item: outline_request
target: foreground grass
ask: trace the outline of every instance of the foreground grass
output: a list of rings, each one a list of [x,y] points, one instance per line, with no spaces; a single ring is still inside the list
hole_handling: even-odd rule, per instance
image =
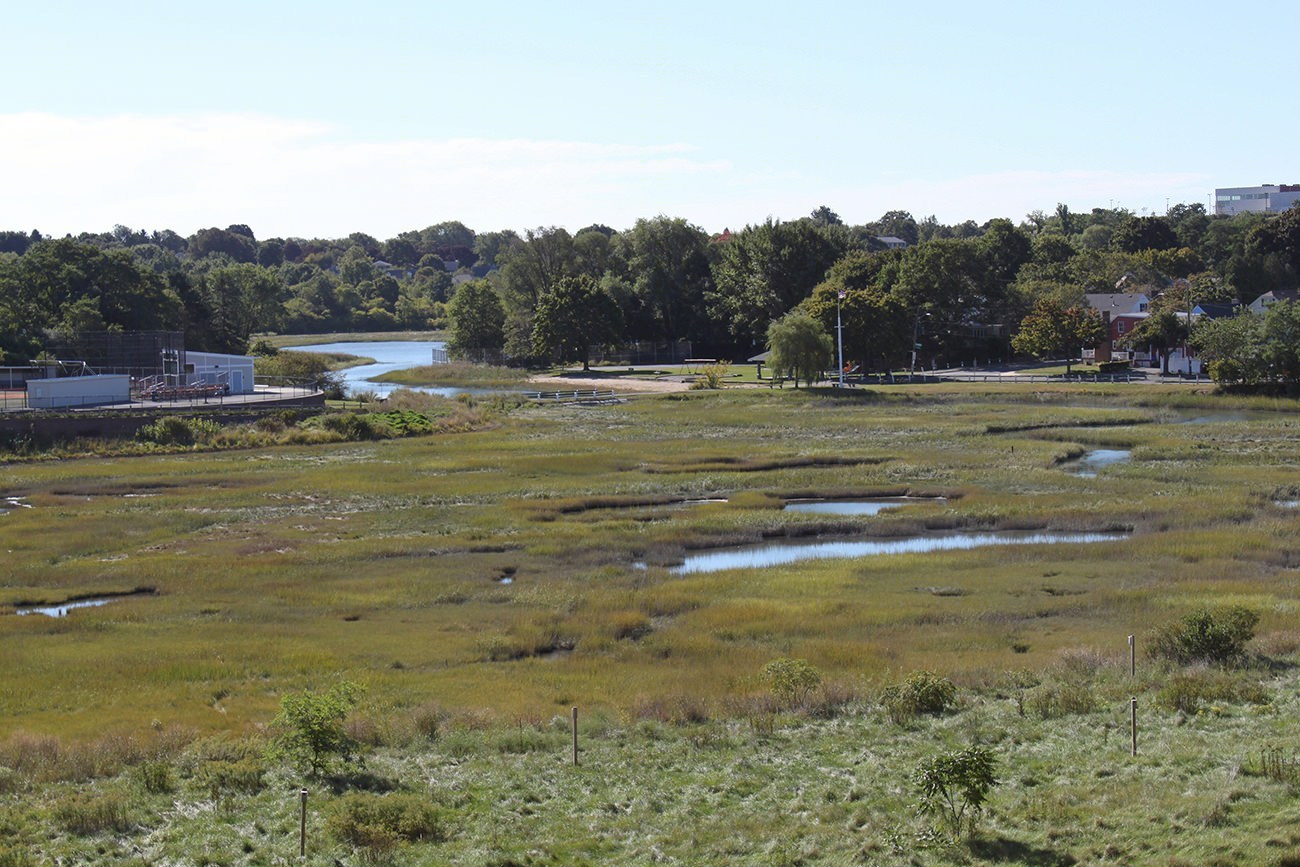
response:
[[[1022,711],[1024,697],[1016,688],[961,693],[957,711],[898,726],[870,702],[851,702],[824,719],[757,705],[727,720],[681,724],[582,717],[580,765],[572,766],[567,715],[498,728],[422,708],[423,734],[385,720],[354,719],[353,728],[382,742],[359,769],[321,785],[263,758],[256,741],[204,740],[93,783],[34,783],[12,775],[0,805],[9,863],[193,863],[252,865],[297,860],[299,785],[309,786],[308,864],[359,863],[506,865],[635,863],[740,864],[1156,863],[1161,864],[1288,864],[1300,855],[1300,814],[1293,757],[1281,776],[1267,774],[1260,757],[1268,747],[1295,741],[1296,675],[1265,678],[1271,702],[1260,705],[1221,703],[1189,718],[1165,710],[1151,699],[1159,674],[1129,684],[1116,666],[1081,672],[1076,659],[1049,676],[1095,695],[1095,709],[1046,719]],[[942,750],[987,745],[996,757],[999,782],[974,836],[955,841],[916,812],[915,767]],[[340,812],[349,802],[399,800],[423,804],[437,820],[422,841],[340,837]],[[1139,755],[1129,756],[1128,692],[1143,696]]]

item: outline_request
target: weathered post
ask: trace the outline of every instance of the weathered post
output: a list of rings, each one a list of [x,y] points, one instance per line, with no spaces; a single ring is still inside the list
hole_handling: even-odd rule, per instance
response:
[[[1135,757],[1137,754],[1138,730],[1137,725],[1137,699],[1134,695],[1130,701],[1131,742],[1131,755]]]
[[[572,709],[572,733],[573,755],[573,763],[576,767],[579,763],[578,748],[578,709],[575,705]]]
[[[1130,651],[1130,670],[1131,677],[1135,677],[1136,671],[1135,635],[1131,634],[1128,637],[1128,643]]]
[[[306,834],[306,816],[308,789],[302,788],[299,793],[300,797],[300,856],[305,856]]]

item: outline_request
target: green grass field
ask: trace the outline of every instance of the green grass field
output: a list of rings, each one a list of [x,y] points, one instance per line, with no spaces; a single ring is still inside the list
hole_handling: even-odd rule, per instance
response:
[[[295,777],[269,762],[266,786],[243,799],[202,781],[220,742],[260,739],[286,693],[352,680],[367,690],[351,724],[377,747],[371,770],[401,791],[423,793],[449,815],[449,840],[397,846],[394,863],[900,863],[1291,863],[1300,845],[1294,784],[1251,769],[1265,747],[1295,752],[1300,534],[1300,407],[1293,402],[1220,398],[1204,387],[1073,385],[693,391],[601,407],[520,408],[482,430],[399,440],[6,464],[2,495],[24,504],[0,513],[0,767],[0,827],[17,847],[7,864],[53,863],[47,850],[74,862],[280,864],[296,853]],[[1251,692],[1227,692],[1180,720],[1159,698],[1176,674],[1139,654],[1139,680],[1126,679],[1128,634],[1144,649],[1155,628],[1202,605],[1241,604],[1259,613]],[[973,549],[683,575],[672,569],[690,550],[788,537],[898,537],[927,533],[1025,529],[1123,532],[1110,542]],[[934,840],[912,810],[911,772],[920,757],[969,742],[992,745],[1003,775],[979,834],[956,845]],[[956,712],[898,727],[880,712],[879,689],[924,668],[954,679],[962,697]],[[778,657],[806,658],[825,678],[817,709],[774,708],[758,670]],[[786,497],[900,495],[942,496],[871,518],[783,513]],[[86,778],[129,813],[125,831],[68,832],[69,799]],[[17,605],[140,589],[153,590],[57,619],[8,613]],[[1085,478],[1065,463],[1092,448],[1128,449],[1132,459]],[[579,706],[588,750],[582,769],[565,768],[564,718]],[[165,760],[177,782],[166,796],[137,785],[141,760]],[[1137,694],[1149,735],[1137,760],[1127,755],[1128,695]],[[317,864],[355,849],[318,827]],[[1091,698],[1064,715],[1043,692],[1068,688]],[[320,792],[318,822],[343,796]]]

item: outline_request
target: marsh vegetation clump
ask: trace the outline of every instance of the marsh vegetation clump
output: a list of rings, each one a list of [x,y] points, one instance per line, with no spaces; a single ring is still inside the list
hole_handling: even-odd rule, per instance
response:
[[[822,681],[821,673],[805,659],[780,658],[765,664],[760,673],[762,678],[776,696],[788,707],[801,707],[806,704],[811,693],[821,685]]]
[[[1241,661],[1245,656],[1247,643],[1254,637],[1254,632],[1260,618],[1258,613],[1241,606],[1216,608],[1199,608],[1183,616],[1180,620],[1166,624],[1157,630],[1151,642],[1151,653],[1157,657],[1181,664],[1197,662],[1224,665]]]
[[[957,690],[953,682],[930,671],[919,671],[911,674],[902,682],[889,685],[881,692],[880,703],[891,721],[899,725],[905,725],[922,715],[939,715],[951,710],[955,705]]]

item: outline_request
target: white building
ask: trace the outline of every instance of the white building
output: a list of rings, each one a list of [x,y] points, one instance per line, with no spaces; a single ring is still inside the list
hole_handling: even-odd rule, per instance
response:
[[[184,354],[184,372],[189,383],[204,385],[227,385],[229,394],[245,394],[254,392],[254,366],[253,357],[193,351],[186,350]]]
[[[1294,185],[1267,185],[1238,188],[1221,188],[1215,190],[1215,214],[1229,216],[1245,212],[1276,213],[1284,211],[1300,201],[1300,184]]]
[[[91,375],[27,380],[27,405],[33,409],[55,409],[125,403],[130,402],[130,377],[126,375]]]

